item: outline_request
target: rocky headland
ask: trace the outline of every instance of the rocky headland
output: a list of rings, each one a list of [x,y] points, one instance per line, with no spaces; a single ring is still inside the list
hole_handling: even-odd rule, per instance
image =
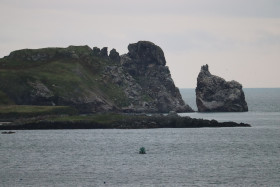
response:
[[[167,66],[164,54],[161,48],[151,42],[145,41],[141,41],[128,45],[128,54],[120,55],[114,48],[108,53],[107,46],[101,49],[97,47],[91,48],[87,46],[71,46],[63,48],[25,49],[11,52],[10,55],[0,59],[0,104],[17,105],[70,106],[76,108],[81,113],[114,112],[139,113],[165,113],[170,111],[183,112],[191,112],[193,111],[183,100],[178,89],[174,84],[169,70]]]
[[[210,74],[208,65],[203,65],[197,79],[196,96],[196,102],[199,112],[244,112],[248,111],[248,107],[246,102],[244,93],[242,89],[242,85],[235,81],[225,81],[223,78]]]

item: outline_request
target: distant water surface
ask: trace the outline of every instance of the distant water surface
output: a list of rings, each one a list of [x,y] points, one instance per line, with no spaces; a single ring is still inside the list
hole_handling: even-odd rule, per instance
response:
[[[250,112],[240,113],[190,113],[180,114],[199,118],[214,119],[221,121],[230,120],[240,122],[247,122],[251,124],[252,128],[203,128],[181,129],[159,129],[125,130],[114,129],[102,130],[55,130],[17,131],[12,135],[0,134],[0,186],[280,186],[280,134],[279,89],[260,90],[256,89],[245,89],[246,99],[248,103]],[[195,102],[189,98],[194,98],[194,89],[181,90],[183,97],[187,99],[188,103]],[[143,145],[146,149],[147,154],[143,155],[138,154],[139,149]]]

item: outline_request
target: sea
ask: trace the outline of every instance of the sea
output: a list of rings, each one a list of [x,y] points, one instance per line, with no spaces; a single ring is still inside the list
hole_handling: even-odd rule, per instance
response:
[[[249,123],[253,127],[214,128],[154,129],[122,130],[118,129],[78,130],[17,130],[15,134],[0,134],[0,187],[38,186],[134,186],[218,186],[280,186],[280,88],[244,88],[245,95],[249,108],[249,112],[239,113],[184,113],[179,115],[207,119],[215,119],[219,121],[232,121]],[[183,99],[195,110],[195,89],[180,89]],[[145,148],[147,154],[138,154],[141,147]]]

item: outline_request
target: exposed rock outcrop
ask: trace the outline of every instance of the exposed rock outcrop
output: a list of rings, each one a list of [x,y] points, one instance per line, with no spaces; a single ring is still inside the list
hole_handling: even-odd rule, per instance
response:
[[[0,92],[11,99],[15,104],[26,105],[62,105],[73,106],[83,113],[115,111],[130,112],[167,112],[171,111],[180,112],[191,112],[192,110],[189,106],[184,103],[179,91],[175,86],[165,60],[164,54],[161,48],[150,42],[144,41],[128,45],[128,54],[121,55],[114,49],[111,50],[109,56],[107,46],[101,49],[96,47],[92,48],[85,46],[71,46],[63,48],[25,49],[12,52],[9,56],[0,59],[1,76],[0,87]]]
[[[128,48],[129,52],[128,55],[135,63],[145,65],[153,64],[156,65],[160,65],[164,66],[166,65],[166,61],[164,55],[164,54],[161,48],[151,42],[147,41],[140,41],[137,43],[129,44]]]
[[[107,47],[103,47],[100,52],[100,55],[103,57],[108,57],[108,48]]]
[[[116,49],[112,49],[110,52],[109,56],[111,60],[119,62],[120,60],[120,56],[118,52],[117,53]]]
[[[208,65],[203,65],[197,79],[196,96],[196,101],[199,112],[243,112],[248,111],[248,107],[246,102],[244,93],[242,89],[242,85],[236,81],[232,81],[226,82],[223,78],[213,75],[209,72]]]
[[[94,56],[96,56],[100,55],[100,50],[101,52],[100,48],[96,47],[95,48],[94,46],[92,51]]]
[[[127,96],[135,99],[132,101],[130,109],[135,107],[141,110],[153,112],[168,112],[172,110],[178,112],[189,112],[193,111],[189,106],[185,104],[182,98],[178,89],[175,85],[171,77],[169,69],[166,65],[165,67],[166,61],[162,49],[156,45],[151,42],[145,41],[139,41],[138,43],[130,44],[128,47],[129,53],[121,56],[121,64],[123,69],[131,76],[134,81],[132,81],[134,88],[130,89],[131,88],[127,87],[126,92]],[[142,100],[142,102],[138,102]]]

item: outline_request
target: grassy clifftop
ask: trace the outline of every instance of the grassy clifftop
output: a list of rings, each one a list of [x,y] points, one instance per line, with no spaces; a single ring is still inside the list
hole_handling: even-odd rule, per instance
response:
[[[117,63],[107,58],[93,54],[91,49],[87,46],[71,46],[67,48],[48,48],[31,50],[27,49],[12,52],[9,56],[0,60],[0,104],[41,105],[75,105],[81,110],[87,110],[87,100],[98,98],[105,101],[112,106],[125,106],[127,101],[122,89],[109,82],[104,85],[102,74],[103,68],[109,64],[111,65]],[[85,104],[84,107],[79,105]]]

